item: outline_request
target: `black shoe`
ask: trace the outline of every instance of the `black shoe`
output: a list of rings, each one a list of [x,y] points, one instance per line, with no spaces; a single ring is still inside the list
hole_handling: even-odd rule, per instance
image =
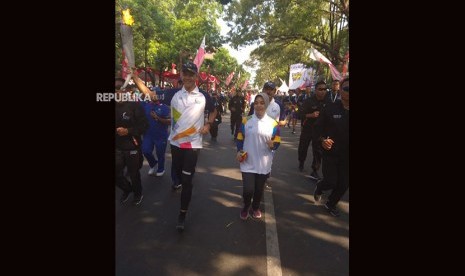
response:
[[[177,190],[181,188],[182,186],[182,184],[181,183],[175,184],[177,183],[173,183],[172,188],[173,190]]]
[[[329,213],[333,216],[335,217],[339,217],[340,216],[340,212],[335,208],[337,207],[332,207],[328,205],[328,204],[327,202],[324,206]]]
[[[134,205],[138,205],[142,202],[143,196],[142,194],[141,196],[137,197],[134,198],[133,203]]]
[[[271,182],[267,179],[265,182],[265,187],[268,188],[272,188],[272,186]]]
[[[316,186],[314,190],[314,191],[313,195],[314,199],[315,202],[319,202],[320,201],[322,196],[322,192],[318,190],[318,186]]]
[[[303,162],[299,162],[299,171],[302,172],[304,167],[304,163]]]
[[[124,192],[121,197],[120,200],[121,204],[125,203],[127,200],[128,202],[129,196],[131,192]]]
[[[183,232],[185,227],[185,219],[186,215],[185,213],[183,214],[179,214],[178,219],[178,223],[176,227],[176,228],[179,232]]]
[[[314,179],[315,180],[319,180],[320,178],[317,172],[315,171],[314,171],[310,174],[310,178]]]

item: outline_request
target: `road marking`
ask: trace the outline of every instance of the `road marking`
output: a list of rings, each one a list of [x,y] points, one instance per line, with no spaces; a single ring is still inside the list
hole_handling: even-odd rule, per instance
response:
[[[265,188],[264,198],[265,212],[266,241],[267,255],[267,276],[282,276],[281,262],[280,257],[278,238],[275,216],[273,200],[272,196],[272,192],[270,188]]]

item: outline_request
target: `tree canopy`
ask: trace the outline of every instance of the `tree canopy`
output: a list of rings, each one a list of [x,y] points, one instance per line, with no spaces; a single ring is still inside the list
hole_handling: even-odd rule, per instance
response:
[[[349,47],[349,0],[314,0],[310,1],[298,0],[233,0],[226,10],[225,21],[229,22],[230,31],[227,38],[236,49],[240,46],[258,44],[258,48],[252,52],[252,64],[259,62],[261,68],[257,70],[257,79],[261,82],[268,79],[277,81],[278,77],[287,78],[289,71],[289,65],[295,63],[313,64],[308,55],[307,50],[311,47],[315,48],[328,58],[336,66],[342,64],[344,57]]]
[[[204,35],[206,36],[206,51],[214,54],[214,60],[205,60],[200,69],[202,71],[207,71],[207,67],[210,66],[210,73],[217,74],[223,81],[233,69],[243,70],[234,58],[230,56],[226,49],[220,48],[224,41],[220,34],[220,26],[216,23],[223,11],[222,3],[216,1],[202,0],[192,0],[188,1],[172,0],[159,1],[151,0],[117,0],[116,5],[115,32],[115,48],[116,52],[115,65],[116,70],[121,70],[122,49],[119,24],[121,23],[121,14],[122,10],[129,8],[134,21],[133,27],[134,53],[137,67],[152,67],[162,71],[169,69],[172,63],[178,64],[178,67],[187,60],[193,60]],[[245,69],[242,75],[247,76]]]
[[[162,1],[150,0],[116,0],[115,36],[116,70],[120,70],[122,53],[120,33],[121,10],[129,8],[134,19],[133,32],[136,67],[151,67],[161,71],[170,69],[172,63],[179,65],[187,60],[193,60],[204,35],[206,39],[206,51],[213,54],[213,59],[206,59],[199,70],[209,72],[217,76],[223,81],[233,71],[237,72],[233,81],[240,85],[251,76],[245,71],[244,66],[257,67],[255,83],[259,85],[267,80],[288,79],[290,64],[301,63],[318,67],[318,63],[309,59],[308,50],[311,46],[318,50],[339,68],[349,47],[349,30],[348,26],[349,12],[349,0],[241,0],[223,1],[201,0],[166,0]],[[258,48],[252,51],[250,59],[240,65],[221,44],[229,42],[236,49],[249,45],[258,44]],[[217,20],[222,16],[232,30],[222,38]],[[241,79],[236,80],[241,71]]]

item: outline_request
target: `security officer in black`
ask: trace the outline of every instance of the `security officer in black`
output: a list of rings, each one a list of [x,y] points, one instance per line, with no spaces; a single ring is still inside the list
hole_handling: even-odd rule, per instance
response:
[[[127,201],[131,192],[134,192],[133,204],[138,205],[141,203],[143,197],[142,192],[140,169],[143,163],[143,156],[141,152],[141,135],[147,130],[149,125],[142,107],[138,102],[132,101],[128,101],[129,97],[119,87],[115,87],[116,91],[115,95],[116,99],[115,114],[115,160],[116,186],[123,190],[123,194],[120,199],[122,204]],[[123,173],[125,166],[132,183],[125,178]]]
[[[312,96],[305,91],[307,90],[302,90],[298,88],[295,91],[297,97],[297,101],[296,106],[297,104],[297,110],[300,110],[302,107],[304,102]],[[303,124],[305,119],[306,118],[301,116],[302,112],[298,112],[298,118],[301,122],[301,125],[303,128]]]
[[[302,128],[299,143],[298,150],[299,170],[302,172],[307,155],[308,147],[312,141],[312,146],[313,160],[311,166],[313,170],[310,177],[316,180],[320,179],[318,172],[321,165],[322,153],[321,142],[317,140],[319,138],[314,130],[315,123],[325,107],[331,101],[326,97],[327,89],[325,81],[320,81],[315,84],[315,94],[306,99],[299,110],[300,115],[302,119]]]
[[[211,136],[211,140],[215,143],[218,135],[218,129],[219,125],[222,121],[222,119],[221,115],[223,112],[223,107],[220,99],[217,92],[213,91],[212,94],[212,101],[217,111],[217,114],[213,123],[211,126],[209,131]]]
[[[316,202],[320,200],[323,191],[333,189],[324,207],[334,216],[339,216],[339,212],[335,207],[349,187],[349,78],[345,78],[341,83],[341,87],[340,91],[341,99],[327,105],[316,124],[316,128],[320,142],[323,148],[323,180],[318,182],[314,192],[314,198]]]
[[[336,100],[340,100],[340,84],[339,80],[336,79],[332,81],[332,86],[331,90],[327,93],[327,97],[332,101],[330,102],[335,102]]]
[[[233,135],[235,140],[236,139],[238,128],[239,130],[242,120],[242,115],[245,109],[245,99],[242,95],[241,91],[239,90],[238,89],[234,96],[230,99],[229,104],[229,109],[231,112],[230,121],[231,119],[231,135]]]

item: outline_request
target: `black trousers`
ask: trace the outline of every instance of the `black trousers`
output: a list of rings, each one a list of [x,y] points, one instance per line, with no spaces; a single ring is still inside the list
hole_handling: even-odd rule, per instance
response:
[[[265,182],[269,175],[270,174],[261,174],[242,172],[243,186],[243,191],[244,209],[248,209],[252,203],[252,209],[255,210],[259,209],[261,200],[263,196]],[[253,197],[253,202],[252,200]]]
[[[140,170],[142,166],[143,162],[143,157],[140,149],[131,151],[125,150],[121,150],[115,149],[115,165],[116,181],[116,185],[125,192],[134,192],[134,196],[138,197],[142,195],[142,190]],[[124,168],[127,167],[127,170],[132,183],[128,182],[124,175]]]
[[[174,172],[182,184],[181,201],[181,210],[187,211],[192,195],[193,184],[192,182],[198,157],[200,150],[198,149],[194,149],[184,148],[182,149],[176,146],[172,145],[171,144],[172,163],[173,169],[174,167]]]
[[[218,135],[218,128],[219,124],[217,122],[213,122],[215,123],[211,124],[210,129],[210,134],[212,138],[216,138]]]
[[[326,153],[323,157],[323,166],[322,170],[323,174],[323,180],[317,183],[318,189],[319,191],[323,191],[332,189],[332,191],[328,198],[327,204],[331,207],[335,207],[345,193],[349,187],[349,154],[337,155],[326,155]]]
[[[231,132],[234,136],[235,139],[237,137],[237,133],[240,127],[242,121],[242,117],[241,113],[231,113]]]
[[[312,170],[317,172],[321,166],[322,160],[322,152],[323,150],[320,142],[319,142],[317,137],[315,137],[313,132],[306,129],[303,129],[300,136],[298,150],[298,159],[300,163],[305,163],[310,142],[312,142],[312,150],[313,158],[311,168],[312,166]]]

